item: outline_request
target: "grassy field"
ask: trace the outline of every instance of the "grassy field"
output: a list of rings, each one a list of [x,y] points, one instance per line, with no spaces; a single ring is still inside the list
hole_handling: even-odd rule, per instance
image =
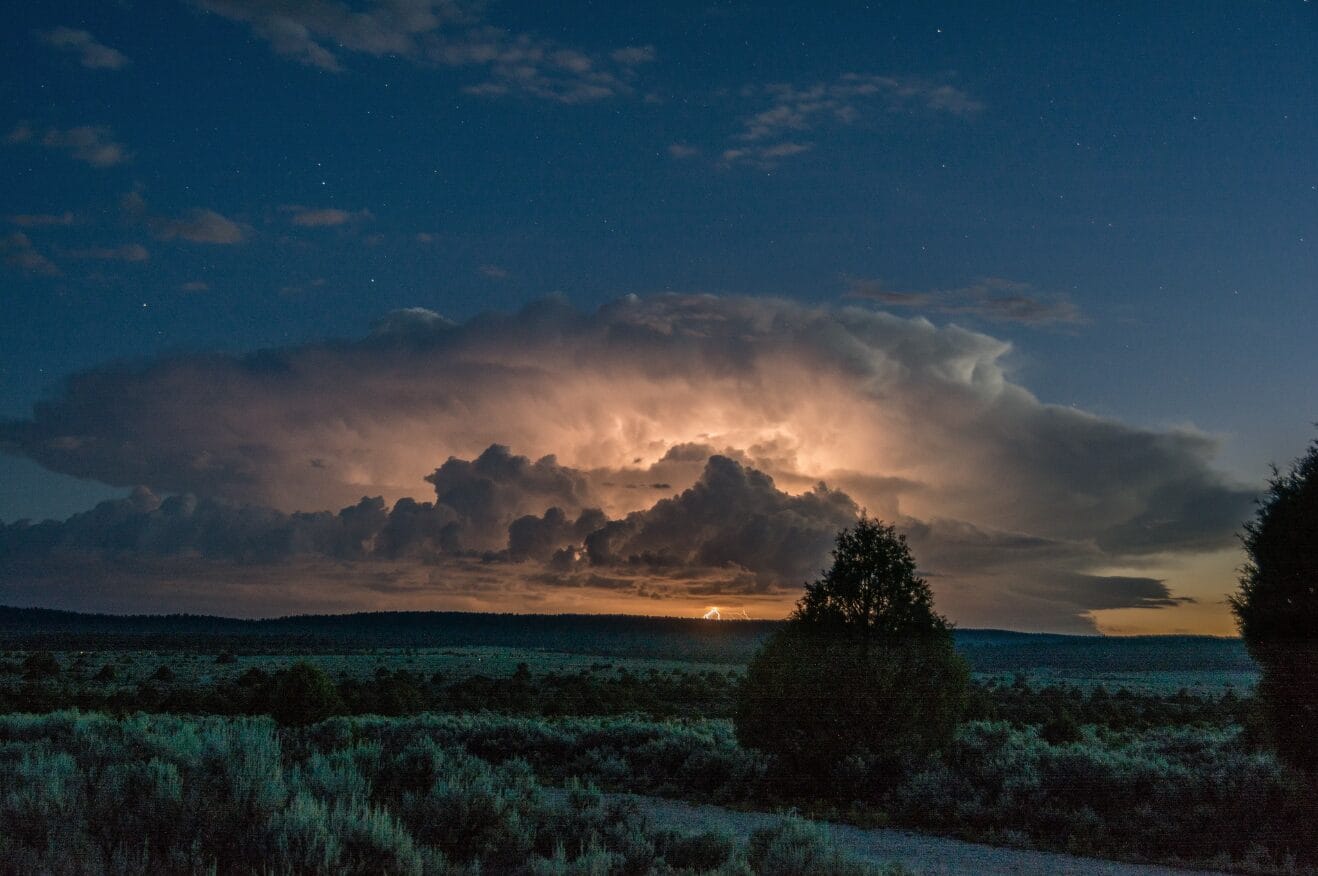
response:
[[[379,669],[404,670],[430,677],[436,674],[455,681],[474,676],[508,676],[525,662],[535,674],[583,672],[615,676],[623,670],[639,675],[677,671],[692,672],[740,673],[742,665],[666,659],[611,657],[527,649],[473,646],[446,648],[388,648],[324,653],[295,651],[272,653],[219,652],[233,656],[217,663],[218,653],[177,650],[52,650],[59,661],[81,675],[91,675],[108,662],[116,668],[115,684],[147,682],[161,666],[168,666],[178,682],[205,684],[255,668],[273,673],[298,661],[311,662],[335,676],[369,680]],[[0,651],[0,659],[21,663],[32,650]]]
[[[270,628],[194,618],[174,629],[160,622],[0,611],[0,736],[0,767],[8,806],[31,823],[58,817],[80,826],[0,840],[0,868],[40,871],[56,841],[77,846],[102,869],[132,872],[141,861],[96,832],[97,788],[113,775],[130,799],[164,783],[188,817],[202,818],[206,794],[227,794],[235,738],[277,759],[268,813],[230,812],[229,831],[204,848],[174,846],[168,835],[149,850],[151,861],[248,862],[220,872],[246,872],[254,860],[355,862],[360,852],[334,845],[333,830],[368,836],[410,872],[464,872],[500,861],[487,837],[510,831],[542,862],[526,872],[702,872],[673,866],[696,848],[595,802],[584,820],[561,810],[562,788],[578,781],[604,789],[750,809],[788,808],[867,826],[899,826],[971,840],[1096,856],[1205,865],[1262,873],[1309,872],[1318,843],[1304,827],[1318,804],[1304,784],[1258,744],[1251,695],[1256,672],[1237,641],[1204,638],[1108,639],[959,630],[957,645],[976,671],[967,712],[951,749],[894,777],[848,761],[813,783],[785,783],[761,753],[738,745],[731,720],[746,659],[767,632],[735,623],[476,616],[469,629],[450,616],[411,617],[395,629],[371,615],[363,632],[342,621],[289,623],[304,632],[290,640]],[[818,840],[785,831],[749,844],[703,838],[709,872],[773,872],[765,862],[814,855],[821,872],[859,872]],[[425,795],[467,807],[471,817],[440,837],[428,831]],[[396,776],[415,768],[418,744],[435,765],[422,787],[399,788]],[[577,837],[578,848],[559,851],[549,839],[556,832]],[[258,858],[232,844],[235,835],[249,836]],[[306,816],[299,827],[280,815],[291,807]],[[489,631],[493,643],[472,644],[473,629]],[[148,829],[125,821],[125,837]]]

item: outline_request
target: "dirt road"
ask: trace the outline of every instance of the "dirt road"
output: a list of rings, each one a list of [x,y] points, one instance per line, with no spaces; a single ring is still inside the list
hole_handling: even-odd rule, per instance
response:
[[[1101,874],[1105,876],[1183,876],[1216,872],[1124,863],[1059,854],[997,847],[888,829],[865,829],[839,824],[827,824],[828,829],[837,845],[851,854],[878,863],[899,862],[917,874],[965,874],[972,876],[992,876],[1002,874]],[[744,841],[754,830],[774,824],[780,817],[770,813],[746,812],[635,795],[615,795],[633,798],[656,825],[691,832],[722,830]]]

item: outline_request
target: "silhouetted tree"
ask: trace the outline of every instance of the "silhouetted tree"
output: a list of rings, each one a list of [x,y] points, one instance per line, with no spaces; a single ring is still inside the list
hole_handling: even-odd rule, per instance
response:
[[[838,533],[830,570],[810,585],[786,625],[771,637],[750,664],[738,698],[735,723],[740,742],[771,754],[784,774],[798,780],[811,775],[824,782],[894,776],[915,761],[949,743],[965,704],[969,675],[967,665],[954,651],[951,625],[934,611],[929,585],[919,577],[904,538],[890,526],[864,516],[853,527]]]
[[[1262,670],[1257,697],[1279,756],[1312,776],[1318,775],[1318,440],[1285,472],[1275,470],[1254,519],[1245,524],[1242,539],[1250,561],[1243,568],[1239,591],[1230,598],[1244,641]]]

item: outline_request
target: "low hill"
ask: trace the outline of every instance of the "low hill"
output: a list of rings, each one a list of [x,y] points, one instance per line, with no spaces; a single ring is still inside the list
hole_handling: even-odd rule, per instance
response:
[[[335,615],[307,615],[255,620],[195,615],[111,615],[0,606],[0,645],[12,648],[77,649],[81,648],[232,649],[284,651],[386,647],[495,646],[617,656],[673,658],[728,663],[746,662],[779,621],[708,621],[700,619],[610,615],[552,615],[445,612],[381,612]],[[1044,667],[1058,672],[1249,671],[1255,668],[1239,639],[1189,636],[1100,637],[967,629],[956,631],[957,646],[978,672],[1007,672]]]

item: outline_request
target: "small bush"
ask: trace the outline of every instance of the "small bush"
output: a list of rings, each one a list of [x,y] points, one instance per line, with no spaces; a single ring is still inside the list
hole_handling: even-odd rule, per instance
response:
[[[46,651],[36,651],[27,655],[23,662],[23,670],[25,677],[31,680],[36,680],[58,676],[61,670],[60,663],[53,653]]]
[[[900,868],[880,867],[849,857],[834,847],[822,827],[795,817],[788,817],[774,827],[757,830],[750,838],[747,860],[752,871],[761,876],[801,876],[806,873],[821,876],[885,876],[900,873]]]

